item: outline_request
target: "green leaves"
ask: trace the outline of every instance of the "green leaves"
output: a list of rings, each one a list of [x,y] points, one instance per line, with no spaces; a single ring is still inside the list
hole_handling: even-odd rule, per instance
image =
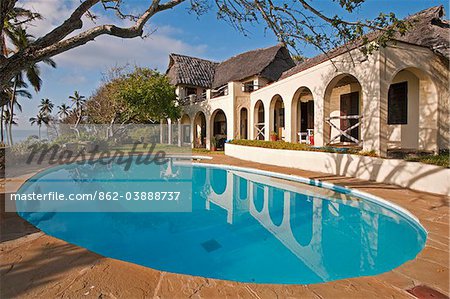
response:
[[[154,70],[136,67],[134,71],[120,80],[120,86],[118,95],[126,106],[128,114],[132,115],[132,119],[136,122],[146,123],[152,120],[158,120],[164,118],[178,118],[180,115],[180,109],[175,105],[176,101],[175,87],[171,85],[167,77]]]

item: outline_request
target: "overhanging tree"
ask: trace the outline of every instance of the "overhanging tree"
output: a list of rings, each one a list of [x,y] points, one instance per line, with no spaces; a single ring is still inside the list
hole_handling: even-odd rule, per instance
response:
[[[126,0],[81,0],[79,4],[64,22],[17,53],[12,54],[0,53],[0,88],[4,88],[16,74],[36,63],[85,44],[102,35],[108,35],[120,38],[132,38],[144,36],[144,26],[156,14],[178,6],[184,2],[188,2],[191,11],[201,14],[211,11],[215,11],[220,19],[224,19],[245,34],[247,24],[264,21],[267,29],[271,30],[280,40],[295,49],[299,42],[311,44],[323,51],[340,44],[362,38],[365,43],[370,42],[363,37],[367,30],[381,30],[374,43],[383,46],[397,32],[403,33],[407,28],[407,24],[397,19],[393,13],[382,14],[371,20],[346,20],[337,15],[331,16],[326,15],[314,6],[311,0],[190,0],[142,0],[148,5],[139,13],[133,13],[126,10]],[[100,24],[88,29],[83,29],[83,15],[93,19],[97,17],[91,12],[97,6],[102,7],[107,11],[111,10],[115,12],[118,20],[125,19],[132,21],[132,26],[124,27],[114,24]],[[5,32],[4,28],[7,23],[13,26],[22,26],[34,20],[37,16],[19,17],[11,16],[14,10],[20,8],[17,0],[1,0],[0,5],[0,32]],[[344,11],[352,13],[366,1],[364,0],[326,0],[331,3],[336,1]],[[7,39],[0,38],[0,48],[4,48],[3,44]],[[134,10],[136,6],[131,6],[130,10]]]
[[[152,123],[163,118],[170,118],[177,119],[180,115],[180,109],[176,104],[176,95],[174,86],[170,84],[169,79],[164,75],[154,70],[144,68],[136,67],[131,72],[124,68],[115,75],[110,74],[115,71],[110,71],[109,77],[93,94],[86,103],[86,112],[87,118],[90,123],[107,124]]]

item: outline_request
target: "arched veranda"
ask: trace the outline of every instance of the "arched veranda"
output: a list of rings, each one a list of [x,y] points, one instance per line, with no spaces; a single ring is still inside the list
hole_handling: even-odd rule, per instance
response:
[[[276,135],[277,139],[282,140],[286,137],[285,134],[285,109],[283,100],[280,95],[275,95],[272,99],[270,105],[269,121],[270,131],[271,136]]]
[[[191,120],[189,116],[190,115],[185,114],[181,117],[180,121],[181,127],[181,132],[178,133],[181,134],[181,141],[183,144],[187,144],[191,143]]]
[[[314,101],[312,93],[310,89],[306,87],[300,87],[295,93],[292,101],[291,108],[291,140],[294,142],[300,142],[310,144],[313,142],[314,124]]]
[[[217,109],[212,113],[211,117],[212,139],[216,142],[216,146],[219,150],[224,148],[225,141],[227,140],[227,119],[225,114],[223,110],[219,109]]]
[[[331,80],[326,89],[324,97],[324,113],[325,117],[324,122],[324,140],[325,144],[358,146],[362,145],[361,133],[362,113],[362,88],[360,83],[357,78],[349,74],[340,74]]]
[[[254,110],[254,139],[257,140],[265,140],[266,133],[265,122],[265,116],[264,105],[262,101],[258,100],[255,105]]]
[[[199,111],[195,116],[193,121],[193,125],[194,131],[193,129],[194,139],[194,147],[197,148],[206,148],[206,127],[207,125],[206,118],[205,114],[201,111]]]
[[[408,67],[397,72],[391,81],[387,93],[387,128],[387,146],[388,150],[414,150],[437,151],[438,119],[438,97],[436,88],[430,77],[425,71],[412,67]]]

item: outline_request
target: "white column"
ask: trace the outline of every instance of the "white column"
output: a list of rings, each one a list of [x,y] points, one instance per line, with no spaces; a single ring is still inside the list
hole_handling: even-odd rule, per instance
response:
[[[160,144],[164,143],[163,142],[163,130],[164,126],[163,124],[163,120],[160,120]]]
[[[288,142],[292,142],[292,129],[293,131],[292,122],[292,113],[291,108],[292,110],[292,104],[291,100],[287,99],[283,99],[284,107],[284,117],[285,127],[284,125],[285,133],[285,141]]]
[[[206,147],[209,151],[211,148],[211,146],[210,141],[212,136],[211,123],[211,116],[206,114],[205,113],[206,127]]]
[[[231,112],[231,113],[226,114],[227,133],[227,140],[229,140],[234,139],[234,120],[235,122],[234,116],[235,114],[233,109]]]
[[[250,106],[248,110],[248,121],[249,119],[248,128],[248,139],[250,140],[254,140],[255,138],[255,125],[254,112],[255,114],[254,108],[255,108],[253,104],[252,106],[252,102],[250,102]]]
[[[182,145],[182,132],[181,119],[178,119],[178,146],[181,147]]]
[[[172,121],[169,117],[169,119],[167,119],[168,125],[167,124],[168,130],[168,144],[171,145],[172,143]]]
[[[271,112],[270,105],[270,101],[269,101],[265,103],[264,104],[264,121],[265,127],[264,132],[265,136],[265,140],[268,141],[270,140],[271,129],[270,124],[270,116]]]
[[[318,94],[313,94],[314,108],[314,145],[317,146],[324,146],[325,144],[326,137],[324,136],[325,132],[324,128],[325,124],[325,120],[324,116],[325,112],[325,101],[323,97]]]
[[[193,119],[190,124],[190,138],[191,148],[194,148],[194,130],[196,129],[195,124],[195,116],[191,119]]]
[[[236,83],[232,82],[228,83],[228,87],[229,95],[231,98],[232,103],[229,108],[229,109],[224,110],[225,116],[226,114],[227,126],[227,140],[231,140],[234,139],[235,128],[236,118],[237,114],[239,114],[239,111],[235,111],[236,91],[241,86],[240,83]]]

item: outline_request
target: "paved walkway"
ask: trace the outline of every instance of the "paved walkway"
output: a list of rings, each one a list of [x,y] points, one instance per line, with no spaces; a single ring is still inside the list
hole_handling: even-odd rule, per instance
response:
[[[322,180],[362,190],[387,199],[407,209],[417,216],[429,233],[425,248],[415,260],[406,263],[392,271],[376,276],[347,279],[315,285],[271,285],[238,283],[163,272],[104,257],[39,232],[14,214],[5,213],[2,206],[0,252],[1,298],[9,298],[15,296],[49,298],[59,297],[112,298],[236,298],[358,298],[378,297],[415,298],[405,290],[418,286],[425,286],[449,296],[449,198],[366,181],[267,165],[244,161],[220,155],[212,155],[213,159],[205,162],[243,166],[303,176]],[[416,288],[416,294],[420,293],[420,288]],[[426,295],[431,291],[421,291]]]

